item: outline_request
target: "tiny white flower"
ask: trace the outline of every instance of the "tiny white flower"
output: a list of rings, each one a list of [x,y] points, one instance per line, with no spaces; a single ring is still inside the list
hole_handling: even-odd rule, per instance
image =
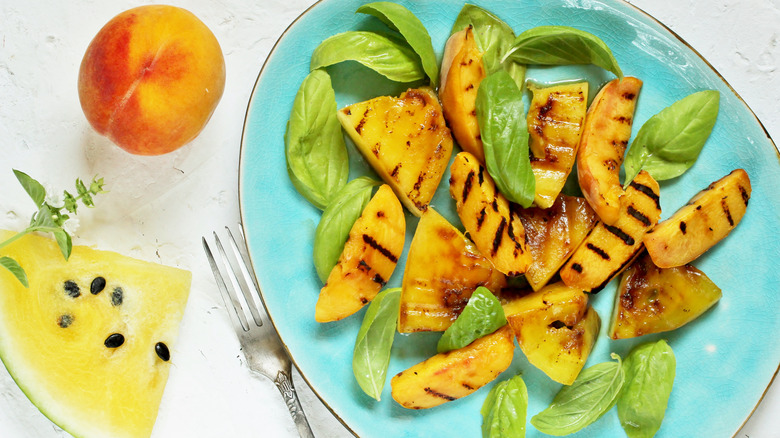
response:
[[[46,192],[45,201],[47,203],[53,207],[60,208],[64,207],[64,196],[51,186],[45,183],[44,187]]]
[[[72,236],[78,229],[80,224],[78,216],[72,215],[67,221],[66,220],[62,226],[65,231]]]

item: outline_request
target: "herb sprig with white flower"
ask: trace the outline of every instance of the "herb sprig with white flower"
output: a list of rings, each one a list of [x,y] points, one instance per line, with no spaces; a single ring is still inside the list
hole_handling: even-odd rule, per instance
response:
[[[25,235],[34,232],[52,233],[65,259],[68,260],[72,250],[72,239],[66,228],[70,228],[76,219],[77,210],[80,203],[87,207],[94,207],[93,196],[103,192],[103,178],[94,178],[88,187],[81,179],[76,178],[76,196],[63,190],[63,196],[59,197],[51,190],[47,191],[42,184],[23,172],[13,169],[14,174],[22,186],[33,201],[38,209],[32,216],[28,227],[0,244],[1,249]],[[24,270],[17,261],[9,257],[0,257],[0,265],[12,273],[25,287],[29,287],[27,276]],[[72,222],[66,227],[67,220]]]

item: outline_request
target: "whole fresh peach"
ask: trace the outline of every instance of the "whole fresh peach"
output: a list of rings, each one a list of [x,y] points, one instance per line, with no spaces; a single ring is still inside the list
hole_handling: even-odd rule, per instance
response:
[[[81,63],[78,80],[79,97],[83,111],[93,128],[130,153],[141,155],[160,155],[174,150],[194,139],[208,122],[223,93],[225,81],[225,62],[218,41],[208,27],[189,11],[177,7],[161,5],[147,5],[128,10],[116,16],[101,29],[89,45]]]

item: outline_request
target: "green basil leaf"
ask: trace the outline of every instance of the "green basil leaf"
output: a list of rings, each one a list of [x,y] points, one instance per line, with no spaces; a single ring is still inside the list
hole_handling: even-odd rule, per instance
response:
[[[519,34],[503,59],[511,59],[518,63],[548,65],[591,64],[601,67],[615,74],[618,78],[622,78],[623,74],[611,50],[601,39],[590,33],[567,26],[539,26]]]
[[[14,174],[19,182],[33,201],[37,207],[42,206],[45,200],[46,193],[44,187],[39,182],[23,172],[13,169]]]
[[[392,29],[398,31],[419,57],[426,75],[430,78],[431,84],[435,89],[438,85],[439,70],[436,55],[428,32],[420,20],[404,6],[390,2],[374,2],[362,6],[355,12],[368,14],[376,17]]]
[[[300,194],[320,209],[324,209],[335,195],[347,182],[349,161],[346,146],[337,116],[337,109],[334,91],[331,84],[330,76],[322,70],[315,70],[305,78],[296,95],[285,135],[285,149],[288,174],[293,184]]]
[[[5,257],[0,257],[0,265],[6,269],[14,275],[17,279],[25,288],[29,287],[28,279],[24,270],[15,260],[9,257],[3,256]]]
[[[64,229],[60,228],[52,232],[66,262],[69,258],[72,250],[72,241],[70,236]]]
[[[660,429],[673,385],[675,376],[676,360],[671,348],[663,339],[656,342],[646,343],[634,348],[625,360],[623,366],[626,376],[626,382],[617,401],[618,416],[624,430],[629,438],[651,438]]]
[[[694,164],[711,133],[719,113],[719,92],[714,90],[705,90],[690,95],[674,103],[649,119],[639,130],[627,153],[625,161],[626,187],[642,169],[647,171],[657,180],[667,180],[678,176],[686,171]]]
[[[521,438],[525,437],[526,416],[528,401],[527,388],[521,376],[517,375],[511,379],[503,381],[493,387],[487,397],[481,409],[483,419],[482,426],[482,438],[501,438],[506,437]]]
[[[390,355],[395,333],[400,306],[401,288],[392,288],[379,293],[371,302],[366,312],[358,334],[354,350],[352,366],[354,375],[358,383],[365,393],[379,401],[384,386],[390,359]]]
[[[528,143],[529,137],[522,99],[522,94],[509,74],[504,71],[499,71],[484,78],[477,92],[476,109],[487,169],[502,194],[509,200],[527,208],[533,203],[535,191],[535,178],[530,163]]]
[[[341,254],[352,227],[370,200],[373,187],[381,183],[366,177],[361,177],[351,181],[342,188],[325,209],[315,232],[313,251],[314,265],[321,281],[325,283],[334,266],[336,265]]]
[[[363,31],[349,31],[332,36],[323,41],[314,51],[311,58],[310,68],[312,71],[345,61],[356,61],[395,82],[413,82],[424,78],[425,74],[420,61],[420,57],[407,45],[402,41],[378,33]]]
[[[39,206],[39,210],[33,215],[31,219],[30,228],[36,228],[36,231],[52,231],[47,228],[58,229],[60,228],[54,221],[52,217],[53,213],[47,204],[44,203],[43,205]]]
[[[531,418],[530,423],[540,431],[550,435],[561,436],[576,432],[594,422],[614,406],[625,380],[625,376],[620,357],[613,352],[612,356],[618,362],[606,362],[595,365],[583,370],[571,386],[564,386],[555,397],[549,407]]]
[[[477,339],[494,332],[505,325],[507,321],[502,307],[499,301],[487,288],[480,286],[474,292],[461,313],[451,326],[445,331],[438,342],[437,349],[440,353],[464,347]]]

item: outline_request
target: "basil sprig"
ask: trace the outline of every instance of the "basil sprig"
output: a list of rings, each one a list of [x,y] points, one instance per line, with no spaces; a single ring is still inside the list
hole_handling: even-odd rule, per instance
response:
[[[482,438],[501,438],[506,437],[521,438],[525,437],[528,397],[527,388],[520,374],[510,379],[500,382],[492,388],[482,406],[481,413],[483,418],[482,427]]]
[[[652,438],[660,428],[672,389],[675,376],[676,361],[673,351],[663,339],[656,342],[646,343],[634,348],[625,360],[623,366],[626,376],[626,382],[617,401],[617,410],[621,425],[629,438]]]
[[[373,187],[380,183],[367,177],[359,177],[346,184],[335,196],[332,201],[325,209],[315,232],[313,251],[314,266],[321,281],[326,282],[330,272],[337,263],[342,252],[350,231],[355,222],[360,216],[370,200]]]
[[[464,347],[477,339],[494,332],[505,325],[507,321],[502,306],[496,297],[486,288],[481,286],[476,289],[461,313],[449,328],[444,332],[437,345],[437,349],[440,353]]]
[[[359,385],[365,393],[375,399],[379,400],[385,383],[400,305],[401,288],[393,288],[380,292],[371,302],[366,312],[358,334],[354,349],[352,366],[354,375]]]
[[[337,107],[334,91],[331,84],[330,76],[322,70],[314,70],[305,78],[296,95],[285,135],[285,151],[288,174],[297,191],[318,208],[324,209],[347,181],[349,167],[347,149],[336,113]]]
[[[359,7],[356,12],[373,15],[393,30],[398,31],[419,57],[424,71],[429,78],[433,87],[437,87],[439,71],[436,57],[430,36],[421,21],[410,11],[405,6],[390,2],[374,2]]]
[[[606,362],[595,365],[583,370],[571,386],[564,386],[554,398],[550,406],[530,419],[531,424],[540,431],[550,435],[561,436],[576,432],[599,419],[602,415],[612,408],[616,402],[625,381],[625,374],[620,357],[612,352],[612,358],[618,362]]]
[[[527,208],[533,203],[535,191],[535,179],[530,163],[528,143],[529,137],[522,99],[522,93],[508,73],[504,71],[499,71],[484,78],[477,92],[476,109],[487,169],[499,190],[508,200]]]
[[[331,36],[322,42],[313,52],[310,63],[310,70],[314,70],[346,61],[355,61],[383,75],[393,81],[405,83],[420,80],[425,77],[425,73],[421,65],[419,57],[403,40],[379,33],[364,31],[349,31]]]
[[[657,180],[667,180],[681,175],[693,165],[710,135],[715,124],[719,109],[719,92],[714,90],[705,90],[690,95],[674,103],[649,119],[639,130],[627,153],[624,163],[626,176],[626,187],[643,168]]]
[[[523,86],[525,75],[525,65],[516,63],[512,60],[503,61],[506,54],[515,39],[515,34],[511,27],[495,15],[481,7],[469,4],[465,4],[461,10],[452,28],[451,34],[461,31],[470,25],[477,45],[483,54],[482,59],[485,70],[488,75],[503,69],[509,73],[519,88]]]
[[[603,68],[615,74],[618,78],[622,78],[623,74],[611,50],[601,39],[591,33],[567,26],[539,26],[521,33],[515,40],[504,56],[504,60],[513,60],[519,63],[528,64],[551,65],[592,64]]]

